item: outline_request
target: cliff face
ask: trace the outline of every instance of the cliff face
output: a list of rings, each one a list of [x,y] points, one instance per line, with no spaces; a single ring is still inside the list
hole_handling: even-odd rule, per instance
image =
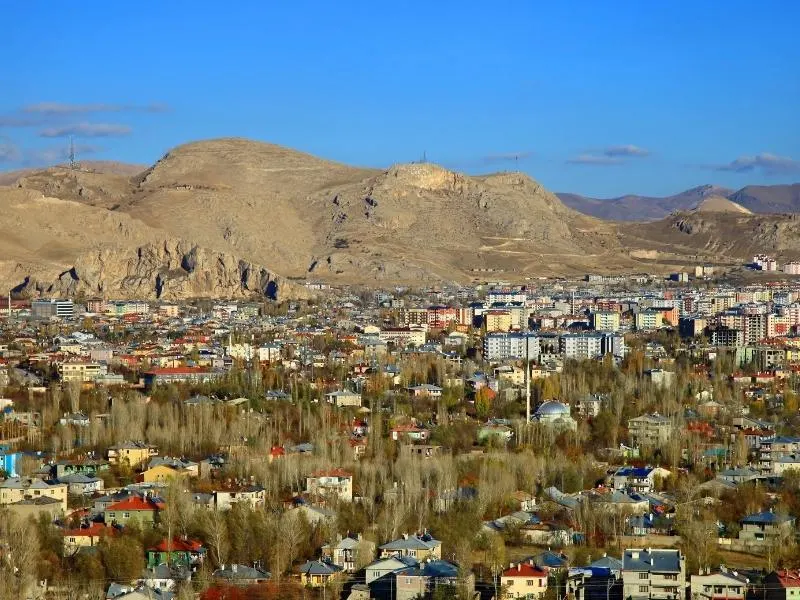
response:
[[[0,227],[5,233],[0,239],[0,286],[22,296],[43,295],[62,296],[101,295],[107,298],[182,299],[201,297],[240,298],[259,296],[275,299],[308,297],[307,290],[278,277],[267,267],[239,256],[180,238],[172,237],[124,214],[75,202],[46,197],[35,191],[0,187]]]
[[[130,298],[177,300],[203,297],[226,298],[242,298],[261,296],[274,300],[289,298],[304,298],[309,296],[305,288],[290,283],[272,273],[264,267],[226,253],[214,251],[173,238],[159,243],[150,243],[133,249],[116,247],[94,249],[78,256],[70,268],[53,274],[34,268],[19,281],[9,281],[15,293],[23,296],[38,295],[60,296],[99,295],[109,299]],[[20,274],[29,272],[21,265],[16,271]]]

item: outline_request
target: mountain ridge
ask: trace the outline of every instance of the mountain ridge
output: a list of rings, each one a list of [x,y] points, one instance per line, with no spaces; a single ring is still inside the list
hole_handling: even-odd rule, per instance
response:
[[[741,264],[749,252],[777,250],[792,258],[800,251],[793,222],[782,216],[706,211],[676,213],[643,227],[594,218],[576,211],[528,175],[516,172],[471,176],[430,163],[399,164],[383,169],[353,167],[279,146],[237,138],[224,138],[182,144],[139,173],[78,171],[57,167],[23,174],[10,186],[0,187],[0,205],[17,208],[0,211],[0,227],[11,233],[1,245],[0,284],[28,295],[81,293],[156,298],[277,296],[282,298],[308,296],[302,280],[323,280],[341,284],[419,284],[472,281],[493,273],[519,280],[536,276],[575,276],[587,273],[668,272],[702,262],[730,265]],[[691,192],[694,199],[713,196],[719,188],[703,187]]]
[[[735,191],[724,187],[706,184],[670,196],[658,197],[630,194],[614,198],[602,199],[568,193],[555,194],[568,206],[587,215],[618,221],[648,221],[662,219],[675,212],[692,209],[705,197],[711,195],[724,197],[752,212],[761,214],[792,213],[800,212],[800,184],[780,184],[769,186],[748,186]]]

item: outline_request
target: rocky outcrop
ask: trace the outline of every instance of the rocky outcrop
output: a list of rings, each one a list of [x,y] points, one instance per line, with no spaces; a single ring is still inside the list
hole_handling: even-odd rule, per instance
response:
[[[306,289],[277,277],[266,268],[227,253],[214,251],[178,239],[169,239],[159,243],[151,243],[132,249],[121,247],[107,247],[86,252],[77,257],[73,266],[48,279],[47,273],[27,274],[14,287],[15,293],[23,296],[44,294],[55,296],[100,295],[107,298],[131,298],[176,300],[202,297],[237,298],[260,296],[275,300],[308,296]]]

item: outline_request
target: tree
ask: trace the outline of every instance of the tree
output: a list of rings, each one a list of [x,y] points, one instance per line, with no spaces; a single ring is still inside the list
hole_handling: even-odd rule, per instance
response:
[[[144,557],[144,550],[141,544],[135,539],[127,535],[115,537],[108,536],[100,542],[100,552],[107,577],[111,580],[119,582],[129,582],[139,577],[145,566]]]

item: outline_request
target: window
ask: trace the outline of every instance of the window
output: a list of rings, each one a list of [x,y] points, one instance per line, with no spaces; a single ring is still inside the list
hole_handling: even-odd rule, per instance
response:
[[[649,573],[645,572],[640,572],[639,575],[639,579],[641,580],[648,579],[649,577]]]
[[[639,586],[639,592],[642,593],[648,593],[648,586]]]
[[[668,580],[677,581],[677,574],[665,574],[664,577],[665,580]]]
[[[534,581],[532,580],[527,580],[526,583],[527,586],[532,586],[534,585]]]
[[[127,519],[130,518],[130,514],[129,512],[125,512],[124,514],[123,512],[123,518]]]

